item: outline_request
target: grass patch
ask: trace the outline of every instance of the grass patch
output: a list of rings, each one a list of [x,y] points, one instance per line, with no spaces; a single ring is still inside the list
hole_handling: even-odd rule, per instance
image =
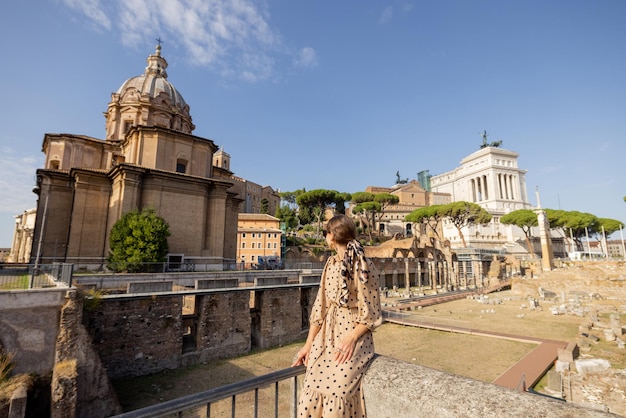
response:
[[[22,276],[14,277],[16,278],[5,282],[0,285],[0,289],[28,289],[30,282],[30,275],[20,275]]]

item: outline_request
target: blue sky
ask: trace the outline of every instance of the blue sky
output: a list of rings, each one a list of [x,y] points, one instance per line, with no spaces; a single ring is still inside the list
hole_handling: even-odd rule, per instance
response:
[[[464,157],[479,149],[484,129],[492,140],[503,140],[502,147],[519,153],[519,167],[525,170],[530,202],[536,204],[534,189],[538,186],[543,207],[586,212],[626,222],[624,158],[626,154],[626,2],[621,0],[431,1],[312,1],[76,0],[9,1],[1,8],[0,37],[3,41],[0,86],[4,96],[0,111],[0,247],[10,247],[15,215],[35,206],[35,170],[43,164],[41,148],[44,133],[72,133],[104,138],[104,113],[112,93],[127,79],[142,73],[159,37],[163,40],[162,55],[169,61],[168,76],[190,106],[197,136],[210,138],[232,156],[231,168],[238,176],[285,191],[324,188],[347,192],[361,191],[369,185],[392,186],[397,174],[413,179],[419,171],[428,170],[434,175],[454,169]]]

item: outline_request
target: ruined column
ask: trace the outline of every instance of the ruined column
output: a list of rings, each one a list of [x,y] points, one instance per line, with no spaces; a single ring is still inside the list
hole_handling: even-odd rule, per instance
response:
[[[437,280],[437,276],[435,270],[434,262],[432,261],[428,261],[428,270],[429,280],[431,284],[431,287],[434,293],[438,293],[437,284],[438,286]]]
[[[423,293],[423,284],[422,280],[421,263],[419,259],[417,259],[417,284],[420,289],[420,293]]]
[[[398,273],[396,265],[395,266],[395,262],[393,268],[392,273],[392,284],[394,288],[398,288]],[[395,259],[393,260],[395,261]]]
[[[554,260],[549,224],[546,213],[541,207],[539,192],[537,188],[536,192],[537,202],[537,208],[534,212],[537,214],[542,254],[542,267],[543,271],[548,271],[554,269]]]
[[[405,268],[405,273],[404,271],[405,277],[405,285],[407,293],[410,291],[410,279],[409,266],[409,262],[408,258],[404,258]]]

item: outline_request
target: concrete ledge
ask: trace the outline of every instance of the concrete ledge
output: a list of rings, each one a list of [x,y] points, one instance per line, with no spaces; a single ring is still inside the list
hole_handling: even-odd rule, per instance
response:
[[[19,309],[27,309],[34,306],[41,307],[59,307],[63,305],[65,301],[65,296],[69,289],[57,288],[50,288],[48,289],[40,289],[18,290],[4,291],[0,292],[0,306],[2,310]]]
[[[378,355],[372,362],[363,380],[363,390],[366,401],[368,418],[427,417],[431,418],[446,417],[454,418],[461,417],[549,417],[556,418],[615,417],[615,415],[600,411],[580,407],[561,401],[538,395],[515,391],[491,384],[447,373]]]
[[[254,277],[254,286],[269,286],[284,285],[288,283],[288,276],[276,276],[268,277],[270,276],[260,277]]]
[[[237,288],[240,281],[236,278],[222,279],[200,279],[196,280],[195,285],[195,289],[200,290],[208,289],[229,288]]]
[[[305,274],[299,276],[299,283],[303,284],[304,283],[308,284],[311,283],[316,284],[314,283],[319,283],[321,280],[321,274],[313,275],[303,275]]]
[[[139,293],[150,293],[167,292],[171,292],[173,288],[173,281],[143,281],[141,282],[132,282],[128,283],[127,292],[128,294]]]

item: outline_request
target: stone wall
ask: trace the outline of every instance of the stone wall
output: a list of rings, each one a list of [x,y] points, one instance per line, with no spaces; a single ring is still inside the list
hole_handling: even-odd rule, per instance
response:
[[[26,374],[33,373],[41,375],[45,375],[51,372],[54,364],[55,356],[55,343],[59,329],[60,310],[64,303],[67,290],[54,288],[22,291],[10,291],[0,293],[0,344],[6,352],[15,354],[13,372],[17,374]]]
[[[54,418],[79,417],[100,417],[109,416],[121,413],[122,409],[118,402],[116,394],[108,378],[107,373],[99,357],[91,345],[90,338],[81,323],[83,306],[81,299],[76,297],[76,292],[70,291],[61,312],[60,329],[56,344],[56,358],[51,381],[51,407],[50,416]]]
[[[293,303],[300,299],[300,289],[296,288],[289,289],[280,289],[257,291],[255,293],[255,304],[254,308],[258,316],[258,328],[256,346],[263,348],[273,347],[298,340],[307,330],[303,330],[301,318],[302,314],[302,308],[300,303]]]
[[[363,379],[363,392],[366,403],[368,418],[420,417],[546,417],[559,418],[612,417],[617,416],[606,412],[584,408],[546,397],[512,390],[491,384],[409,363],[378,355],[371,363]]]
[[[106,366],[111,378],[143,375],[179,367],[182,350],[183,333],[182,326],[182,295],[169,295],[153,296],[147,295],[143,297],[129,298],[102,298],[86,305],[83,322],[92,340],[92,344]]]
[[[213,359],[230,357],[247,353],[253,347],[268,348],[296,341],[305,337],[308,330],[308,316],[317,294],[317,284],[305,284],[280,287],[246,288],[223,290],[209,290],[137,295],[109,295],[89,300],[85,305],[83,322],[92,340],[92,344],[105,365],[111,378],[138,376],[200,363]]]
[[[205,361],[209,359],[240,355],[246,353],[250,350],[251,342],[250,338],[251,330],[251,324],[249,310],[249,292],[234,292],[196,295],[196,309],[198,313],[196,342],[197,346],[196,350],[199,354],[198,361]]]

